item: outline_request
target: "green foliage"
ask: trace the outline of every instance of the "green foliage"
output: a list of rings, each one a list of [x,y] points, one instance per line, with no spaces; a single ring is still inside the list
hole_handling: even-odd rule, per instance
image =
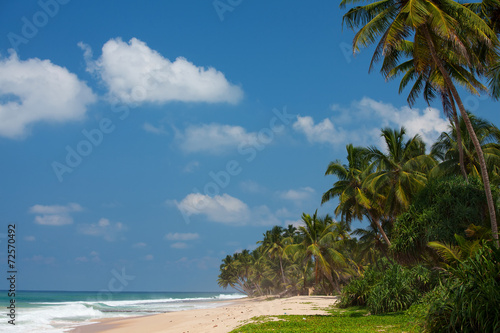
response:
[[[449,243],[455,243],[455,233],[465,237],[465,231],[470,224],[485,226],[489,225],[487,206],[483,186],[477,178],[470,178],[468,185],[459,175],[447,178],[430,180],[425,188],[417,194],[412,204],[407,212],[399,216],[393,228],[391,250],[404,259],[411,261],[418,260],[420,255],[428,250],[427,243],[431,241],[439,241]]]
[[[426,292],[433,288],[437,281],[436,273],[420,265],[415,266],[411,268],[406,268],[398,264],[388,264],[387,261],[381,261],[386,263],[385,267],[380,269],[374,268],[369,268],[362,277],[351,281],[342,291],[339,307],[345,307],[357,305],[368,305],[371,313],[376,314],[406,310],[422,296]]]
[[[421,297],[423,293],[429,290],[433,284],[432,272],[420,265],[410,268],[405,268],[395,263],[385,271],[380,281],[374,286],[369,295],[367,302],[371,312],[375,314],[400,311],[407,309]]]
[[[376,269],[368,268],[362,277],[351,280],[342,290],[339,307],[344,308],[354,306],[365,306],[367,303],[368,296],[370,292],[373,287],[382,277],[382,272]]]
[[[457,265],[448,269],[450,276],[444,288],[432,298],[426,318],[425,327],[428,332],[500,332],[500,250],[489,242],[471,256]]]

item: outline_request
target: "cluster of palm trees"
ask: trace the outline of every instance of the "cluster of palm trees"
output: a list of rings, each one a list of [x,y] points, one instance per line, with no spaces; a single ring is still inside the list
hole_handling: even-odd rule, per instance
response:
[[[482,78],[488,80],[489,90],[492,97],[497,99],[500,95],[500,59],[498,55],[498,45],[500,0],[484,0],[478,3],[462,3],[451,0],[382,0],[378,1],[362,0],[341,0],[341,8],[352,5],[343,18],[344,24],[349,28],[357,31],[353,40],[353,51],[358,52],[360,48],[376,44],[375,50],[370,68],[378,61],[382,62],[381,72],[388,80],[403,74],[400,86],[400,92],[411,82],[413,82],[408,99],[409,105],[413,104],[420,92],[428,102],[437,96],[442,100],[444,112],[458,125],[457,107],[463,120],[468,133],[477,153],[477,160],[486,195],[493,237],[499,247],[495,207],[492,195],[487,165],[477,137],[456,86],[460,85],[474,94],[488,90],[481,82]],[[461,161],[463,157],[462,147],[458,145]],[[367,5],[357,5],[361,2],[367,2]],[[466,171],[462,167],[462,173],[465,177]]]
[[[333,175],[337,178],[332,187],[322,195],[322,204],[335,198],[339,201],[335,209],[336,221],[328,215],[321,217],[315,214],[302,214],[302,225],[295,227],[291,225],[286,228],[276,226],[266,232],[254,251],[245,250],[228,256],[222,261],[218,283],[225,288],[230,287],[249,295],[284,294],[308,294],[313,288],[315,293],[325,294],[338,293],[342,284],[359,275],[367,265],[374,264],[382,255],[392,261],[398,258],[391,253],[391,229],[398,216],[407,210],[416,194],[425,187],[429,179],[462,174],[459,164],[458,137],[461,137],[464,156],[463,168],[466,172],[466,177],[480,177],[478,155],[465,127],[464,121],[460,117],[458,129],[451,122],[449,132],[444,132],[428,152],[420,136],[407,137],[405,129],[382,129],[381,134],[386,147],[382,150],[376,147],[356,147],[351,144],[347,145],[347,164],[337,160],[328,165],[325,175]],[[482,148],[489,171],[488,175],[494,187],[500,188],[500,130],[491,123],[468,114],[470,120]],[[351,231],[350,226],[354,219],[369,221],[367,228]]]
[[[277,225],[263,235],[263,240],[258,242],[259,246],[251,252],[247,250],[227,256],[222,261],[218,283],[222,287],[226,288],[229,286],[245,294],[254,296],[265,295],[288,295],[307,294],[313,286],[315,293],[330,294],[334,291],[339,292],[341,283],[354,273],[355,264],[346,258],[347,242],[351,239],[344,223],[336,222],[328,215],[323,218],[318,217],[316,212],[312,217],[308,214],[302,214],[303,225],[297,227],[290,225],[286,228]]]

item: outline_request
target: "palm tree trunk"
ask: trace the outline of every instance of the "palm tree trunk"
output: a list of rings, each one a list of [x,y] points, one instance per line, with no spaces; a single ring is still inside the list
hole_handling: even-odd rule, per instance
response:
[[[462,143],[461,132],[459,120],[458,116],[454,99],[452,97],[452,106],[453,118],[455,125],[455,129],[457,137],[457,144],[459,155],[459,163],[460,169],[466,183],[468,183],[468,178],[465,167],[464,160],[463,144]]]
[[[279,257],[280,267],[283,283],[285,286],[286,289],[286,281],[284,272],[282,262],[282,258],[281,256]]]
[[[375,224],[378,229],[384,240],[388,246],[389,248],[391,245],[391,243],[385,232],[380,224],[378,218],[377,220],[369,210],[369,214],[371,218],[373,223]]]
[[[437,55],[434,44],[431,37],[427,26],[423,25],[422,27],[432,58],[442,75],[448,88],[449,88],[459,109],[475,148],[478,157],[488,206],[493,238],[497,247],[500,247],[498,236],[498,226],[497,226],[495,209],[487,169],[482,149],[460,97],[448,73]]]

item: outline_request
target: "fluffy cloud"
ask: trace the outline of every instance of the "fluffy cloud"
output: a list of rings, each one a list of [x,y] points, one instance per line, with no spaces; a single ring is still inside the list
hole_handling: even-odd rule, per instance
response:
[[[35,205],[29,208],[29,212],[32,214],[37,214],[35,217],[35,223],[42,225],[59,226],[71,224],[73,223],[73,219],[70,213],[79,212],[84,209],[78,204],[74,203],[71,203],[65,206],[57,205]]]
[[[310,187],[305,187],[297,190],[292,189],[284,192],[279,192],[279,196],[284,199],[295,201],[300,201],[305,200],[310,198],[311,196],[315,191]]]
[[[352,143],[365,146],[376,143],[380,146],[383,142],[380,136],[380,129],[387,126],[395,128],[405,127],[409,136],[420,135],[425,143],[430,146],[442,132],[448,130],[448,122],[437,108],[427,108],[422,110],[405,106],[398,108],[389,103],[380,102],[364,96],[360,101],[353,102],[349,108],[342,108],[337,105],[332,105],[332,111],[336,114],[331,118],[327,118],[316,124],[310,116],[303,117],[299,116],[293,126],[294,130],[304,134],[310,143],[324,143],[343,148],[345,144]],[[346,127],[352,128],[347,132]]]
[[[181,212],[188,217],[194,215],[204,215],[209,221],[238,226],[247,225],[274,225],[281,223],[270,210],[268,207],[263,205],[250,208],[249,206],[240,200],[227,194],[213,196],[205,195],[198,193],[191,193],[184,198],[181,202],[174,201],[174,203]]]
[[[248,133],[243,127],[217,124],[213,123],[214,124],[192,125],[185,129],[184,133],[177,132],[176,137],[182,150],[188,153],[206,152],[213,154],[218,154],[231,149],[235,149],[241,145],[251,145],[256,143],[258,138],[256,133]]]
[[[423,110],[404,106],[399,109],[388,103],[378,102],[372,99],[365,97],[358,104],[360,111],[364,113],[372,113],[381,119],[383,126],[401,126],[405,127],[409,136],[413,136],[419,134],[427,145],[431,145],[443,131],[447,131],[449,126],[449,121],[442,116],[442,112],[437,109],[429,107]]]
[[[313,118],[309,116],[302,117],[298,116],[296,121],[293,125],[293,129],[306,135],[307,140],[311,143],[323,143],[338,144],[344,142],[346,138],[346,133],[342,130],[336,129],[333,123],[328,118],[324,120],[317,124],[315,124]]]
[[[172,101],[191,102],[202,102],[215,103],[224,102],[235,104],[242,99],[243,93],[241,89],[227,81],[224,74],[211,67],[207,68],[197,66],[180,56],[172,62],[164,57],[156,51],[151,49],[143,42],[133,37],[127,44],[118,38],[110,40],[103,45],[101,57],[97,61],[92,61],[92,53],[89,46],[82,43],[78,44],[84,51],[88,71],[97,73],[108,87],[111,96],[126,103],[135,102],[145,102],[164,103]]]
[[[23,61],[18,58],[16,54],[12,53],[9,58],[0,59],[0,136],[11,138],[20,138],[28,134],[30,125],[39,122],[59,123],[78,120],[83,118],[87,110],[87,106],[95,101],[96,97],[88,86],[65,68],[56,65],[47,60],[42,60],[34,58]]]
[[[117,239],[127,228],[120,222],[112,222],[108,219],[102,217],[97,223],[89,224],[80,224],[78,227],[78,231],[83,234],[93,236],[99,237],[103,237],[107,241],[113,241]]]

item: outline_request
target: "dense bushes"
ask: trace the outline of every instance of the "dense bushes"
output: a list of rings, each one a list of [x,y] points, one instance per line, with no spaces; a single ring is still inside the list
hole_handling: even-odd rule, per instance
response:
[[[432,297],[428,297],[429,304],[425,319],[425,327],[427,332],[500,332],[500,250],[490,243],[481,248],[469,258],[448,269],[449,277],[443,287],[433,292]]]
[[[433,288],[436,282],[435,273],[424,267],[419,265],[410,268],[406,268],[398,264],[386,264],[384,269],[373,269],[369,268],[365,273],[363,277],[352,280],[343,290],[341,296],[340,306],[344,307],[356,305],[367,305],[373,314],[399,311],[407,309],[421,297],[426,292]]]
[[[423,254],[430,254],[427,243],[431,241],[438,241],[447,243],[454,242],[454,234],[465,236],[465,231],[470,224],[489,227],[487,205],[482,184],[478,179],[470,177],[468,184],[460,177],[450,177],[450,178],[430,180],[425,188],[417,194],[407,212],[399,216],[394,225],[392,232],[392,245],[391,249],[400,261],[408,263],[421,260]]]

